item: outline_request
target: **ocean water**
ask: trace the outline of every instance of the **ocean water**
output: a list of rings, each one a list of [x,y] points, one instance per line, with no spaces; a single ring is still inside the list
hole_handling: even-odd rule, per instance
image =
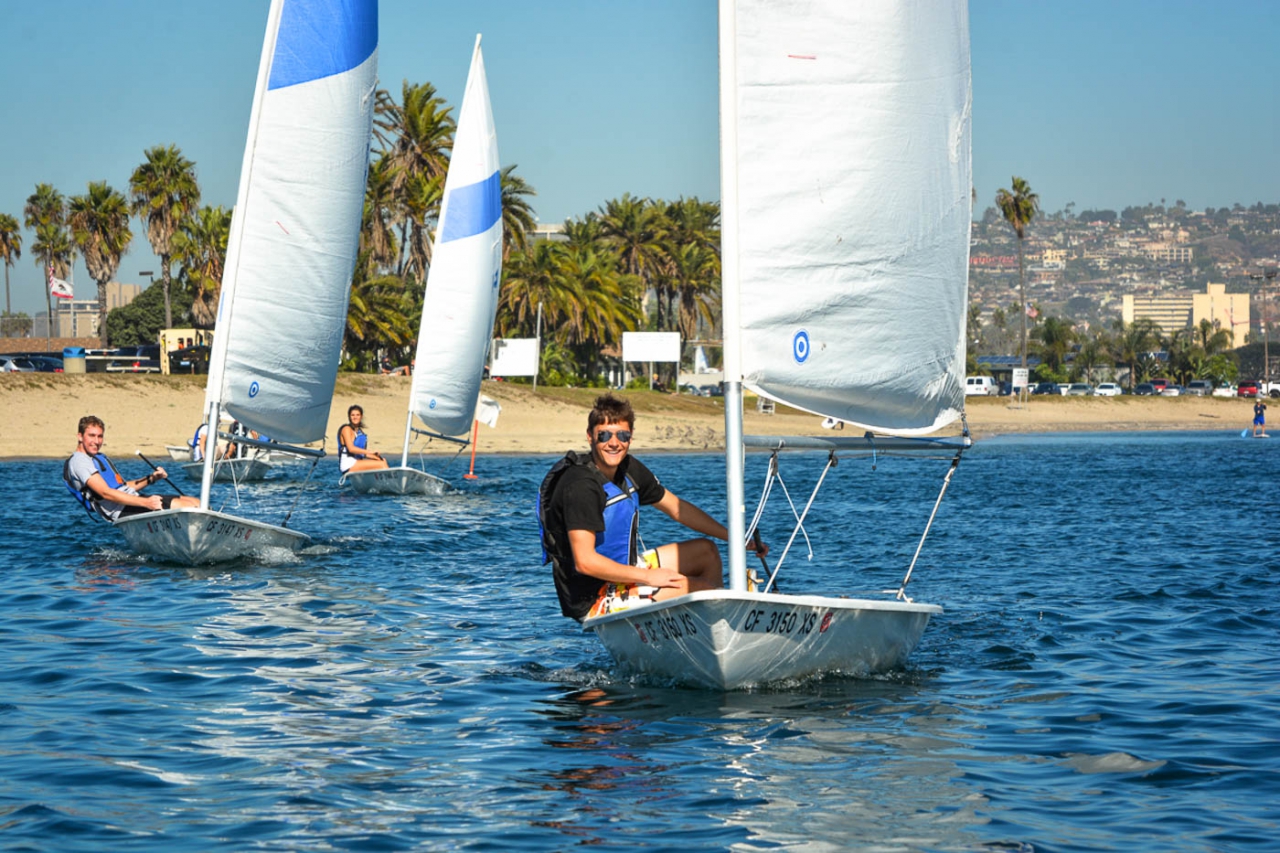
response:
[[[559,615],[548,569],[540,566],[531,495],[553,456],[479,456],[474,479],[441,499],[357,496],[339,489],[331,461],[292,517],[319,545],[304,555],[194,570],[135,560],[112,529],[92,522],[64,491],[57,461],[0,463],[11,497],[0,509],[0,849],[44,851],[391,850],[800,850],[1271,851],[1280,846],[1280,568],[1276,489],[1280,444],[1220,433],[1014,436],[980,443],[962,461],[909,587],[916,599],[944,605],[904,669],[872,678],[838,678],[724,694],[642,682],[619,675],[596,639]],[[843,592],[894,585],[907,565],[944,474],[945,461],[844,459],[832,472],[808,528],[813,552],[789,555],[780,577],[787,591]],[[720,515],[724,488],[719,456],[641,454],[671,489]],[[298,467],[240,493],[246,511],[287,512]],[[805,453],[782,460],[792,500],[804,501],[824,457]],[[677,536],[669,521],[650,510],[641,525],[650,546]],[[788,530],[775,515],[763,526],[776,558]],[[766,457],[750,456],[748,478],[756,487]]]

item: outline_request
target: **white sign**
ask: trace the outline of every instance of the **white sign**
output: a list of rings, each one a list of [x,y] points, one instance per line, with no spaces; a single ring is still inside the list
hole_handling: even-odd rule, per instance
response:
[[[623,361],[632,362],[679,362],[681,345],[679,332],[624,332],[622,341]]]
[[[538,338],[528,338],[526,339],[494,339],[491,346],[490,363],[490,376],[537,376],[539,360]]]
[[[1012,369],[1012,388],[1019,389],[1026,387],[1029,383],[1029,368],[1018,367]]]

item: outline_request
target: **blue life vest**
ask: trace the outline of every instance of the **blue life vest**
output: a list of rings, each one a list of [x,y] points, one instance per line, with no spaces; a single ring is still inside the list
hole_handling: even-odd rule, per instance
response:
[[[80,490],[73,484],[70,469],[70,458],[64,462],[63,473],[64,483],[73,496],[82,504],[91,517],[98,517],[109,518],[101,508],[98,500],[86,483]],[[98,472],[103,478],[109,488],[119,489],[123,486],[124,482],[106,455],[100,453],[91,457]]]
[[[337,434],[338,454],[340,465],[345,457],[349,456],[354,459],[365,459],[365,454],[350,453],[341,439],[341,433],[343,428],[351,427],[355,433],[355,437],[353,441],[356,447],[363,449],[367,449],[368,437],[360,429],[349,423],[339,429]]]
[[[607,480],[603,486],[606,497],[604,516],[605,530],[596,534],[595,551],[623,565],[636,565],[640,500],[637,489],[629,477],[625,477],[625,489]]]

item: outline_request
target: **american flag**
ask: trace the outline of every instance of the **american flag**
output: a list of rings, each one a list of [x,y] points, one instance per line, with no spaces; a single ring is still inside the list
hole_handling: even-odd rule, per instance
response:
[[[50,294],[56,298],[65,299],[73,299],[73,289],[71,284],[56,277],[52,265],[49,265],[47,273],[48,283]]]

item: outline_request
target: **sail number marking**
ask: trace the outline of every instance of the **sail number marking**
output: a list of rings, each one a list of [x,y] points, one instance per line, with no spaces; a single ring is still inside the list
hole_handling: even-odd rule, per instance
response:
[[[771,609],[761,608],[749,611],[743,621],[742,628],[743,632],[759,632],[763,633],[807,636],[817,629],[824,631],[829,624],[829,614],[823,620],[821,628],[819,629],[819,613],[815,611],[804,612],[794,609]]]
[[[205,529],[205,533],[211,533],[220,536],[228,536],[233,539],[238,539],[249,540],[253,528],[243,525],[225,521],[220,521],[215,519],[208,522]]]
[[[686,636],[695,636],[698,632],[696,622],[687,614],[679,614],[678,616],[662,615],[635,623],[635,627],[642,643],[647,643],[660,637],[667,640],[679,639]]]

